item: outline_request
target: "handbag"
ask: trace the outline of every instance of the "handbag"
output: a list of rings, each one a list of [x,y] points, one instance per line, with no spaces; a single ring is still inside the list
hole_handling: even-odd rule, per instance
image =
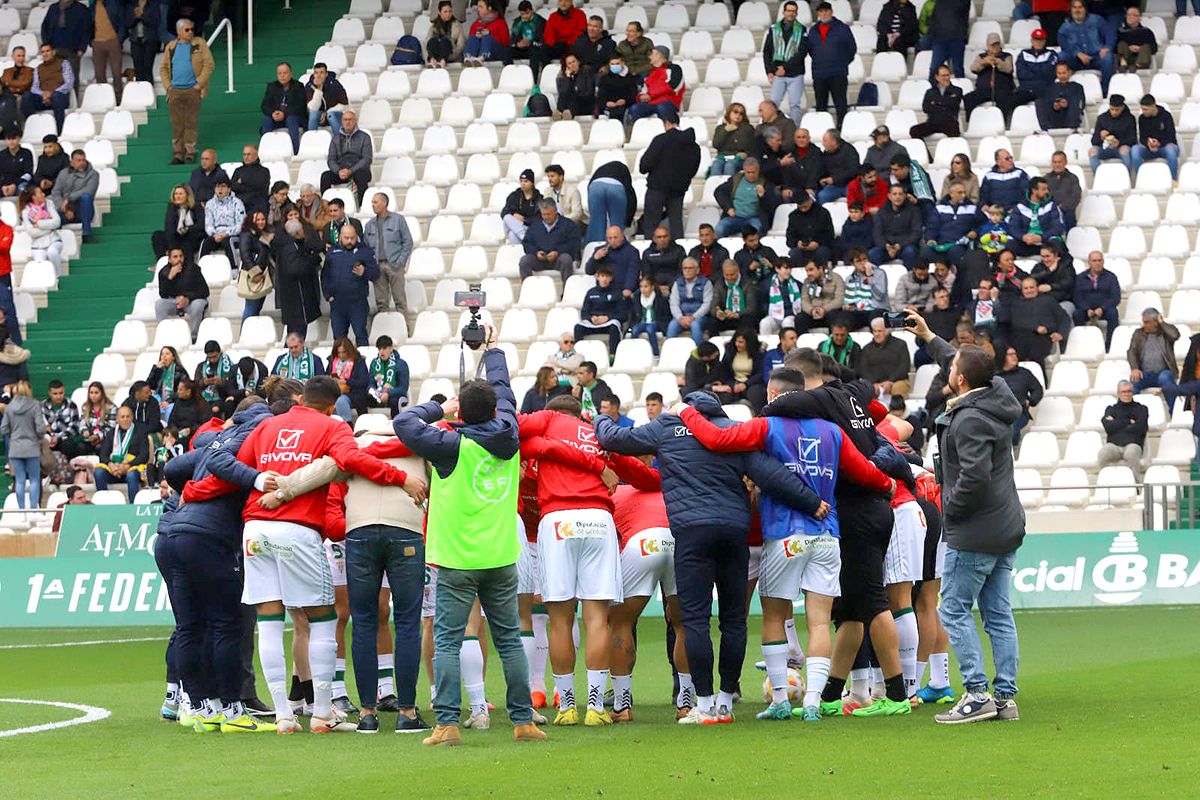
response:
[[[269,271],[262,267],[249,267],[241,270],[238,277],[237,288],[237,293],[240,298],[251,300],[256,300],[264,298],[273,291],[273,283]]]

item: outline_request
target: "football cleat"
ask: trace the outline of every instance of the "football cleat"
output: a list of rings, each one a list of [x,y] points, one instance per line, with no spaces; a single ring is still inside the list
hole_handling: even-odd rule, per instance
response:
[[[922,703],[931,704],[953,704],[956,698],[952,688],[948,686],[940,688],[933,688],[927,684],[916,691],[916,696],[920,699]]]
[[[347,715],[357,713],[359,710],[347,696],[332,698],[332,703],[333,707],[343,714]]]
[[[911,713],[912,708],[907,698],[900,701],[894,701],[888,698],[884,697],[867,706],[854,710],[851,716],[861,717],[903,715]]]
[[[608,711],[599,712],[589,707],[585,715],[584,726],[602,726],[614,724],[614,720]]]
[[[822,716],[836,716],[844,714],[844,701],[841,699],[833,701],[820,701],[819,710]]]
[[[276,724],[256,719],[248,714],[244,714],[235,719],[222,722],[219,729],[223,733],[240,733],[247,732],[251,733],[264,732],[276,732]]]
[[[817,722],[821,721],[822,715],[820,709],[816,706],[804,706],[801,717],[804,722]]]
[[[574,706],[559,710],[554,720],[553,724],[557,726],[573,726],[579,724],[579,717],[577,709]]]
[[[399,712],[400,708],[397,697],[393,693],[378,699],[377,710],[383,712],[395,713]],[[432,708],[432,699],[431,706]]]
[[[687,713],[677,719],[678,724],[685,725],[707,725],[716,724],[716,717],[710,712],[706,712],[697,707],[687,710]],[[678,710],[683,712],[683,709]]]
[[[790,720],[794,713],[789,700],[785,699],[782,702],[770,705],[764,710],[756,714],[756,719],[763,720]]]
[[[219,714],[210,718],[199,716],[194,716],[193,730],[198,733],[217,733],[221,732],[222,724],[225,720],[224,714]]]
[[[282,735],[288,735],[300,732],[303,730],[299,722],[295,718],[287,717],[289,718],[278,719],[275,724],[276,726],[276,733]]]
[[[160,716],[163,720],[172,721],[178,721],[179,717],[179,703],[172,703],[168,701],[164,701],[160,709]]]
[[[731,710],[726,706],[723,705],[716,708],[710,719],[703,721],[702,724],[731,724],[734,720],[734,716]]]
[[[347,720],[345,716],[334,709],[329,718],[322,718],[314,716],[310,719],[310,733],[345,733],[357,731],[357,725]]]
[[[535,690],[531,692],[531,704],[534,709],[546,708],[547,702],[546,692]]]

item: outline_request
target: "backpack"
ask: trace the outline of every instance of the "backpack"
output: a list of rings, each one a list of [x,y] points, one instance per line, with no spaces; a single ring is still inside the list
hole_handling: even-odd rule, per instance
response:
[[[551,108],[549,100],[541,91],[539,87],[535,85],[527,102],[524,117],[551,117]]]
[[[879,105],[879,94],[877,84],[867,81],[862,83],[858,97],[857,104],[858,107],[874,107]]]
[[[419,65],[423,63],[421,42],[414,35],[405,35],[400,37],[391,58],[391,64],[396,65]]]

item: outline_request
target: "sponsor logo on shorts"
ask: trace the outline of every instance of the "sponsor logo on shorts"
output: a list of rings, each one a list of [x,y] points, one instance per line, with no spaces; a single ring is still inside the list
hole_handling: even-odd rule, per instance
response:
[[[263,544],[260,540],[252,539],[244,541],[244,552],[246,557],[253,557],[262,553],[263,551]]]
[[[282,559],[291,560],[295,555],[295,548],[291,545],[283,545],[275,544],[268,540],[254,539],[244,541],[244,552],[247,557],[270,555]]]
[[[599,522],[581,521],[569,522],[555,521],[554,526],[555,538],[559,541],[570,539],[604,538],[608,532],[608,526]]]
[[[674,548],[674,544],[673,540],[669,540],[656,538],[645,538],[640,540],[640,550],[643,557],[655,556],[660,554],[673,552]]]
[[[806,539],[802,537],[797,537],[793,536],[783,540],[783,546],[785,558],[791,558],[801,556],[805,551]]]

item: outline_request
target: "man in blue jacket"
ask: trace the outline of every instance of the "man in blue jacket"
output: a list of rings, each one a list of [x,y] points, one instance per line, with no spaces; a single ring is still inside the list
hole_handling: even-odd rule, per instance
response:
[[[530,277],[534,271],[558,270],[564,284],[573,272],[575,262],[579,257],[581,245],[579,228],[570,220],[559,214],[556,202],[552,199],[541,199],[538,203],[541,220],[529,220],[523,241],[524,254],[519,261],[519,271],[522,279]]]
[[[577,341],[586,337],[601,334],[607,334],[610,355],[615,353],[623,335],[623,325],[628,314],[626,301],[619,288],[613,284],[613,272],[606,264],[602,264],[595,271],[597,283],[586,292],[580,314],[580,322],[575,325],[574,334]]]
[[[809,31],[805,40],[805,48],[812,58],[811,69],[816,111],[827,111],[831,95],[836,111],[837,125],[840,129],[848,108],[848,71],[857,51],[856,42],[850,28],[844,23],[833,16],[832,6],[827,2],[822,2],[816,6],[817,21]]]
[[[1071,0],[1069,19],[1063,23],[1058,32],[1058,42],[1060,49],[1060,61],[1066,63],[1074,70],[1099,70],[1101,74],[1101,91],[1107,96],[1109,83],[1112,75],[1116,32],[1112,30],[1102,17],[1096,14],[1089,14],[1084,0]]]
[[[1031,180],[1028,197],[1016,205],[1009,217],[1009,246],[1019,257],[1026,257],[1038,254],[1045,243],[1062,239],[1065,234],[1065,229],[1061,213],[1051,196],[1049,184],[1045,178],[1036,177]]]
[[[353,328],[356,344],[361,348],[369,343],[367,326],[369,285],[380,278],[380,270],[373,250],[364,243],[359,242],[357,231],[350,225],[344,225],[339,234],[339,245],[328,253],[320,278],[323,292],[330,304],[331,332],[335,340],[346,336],[349,329]]]
[[[821,510],[822,500],[799,478],[765,453],[720,454],[709,451],[690,434],[679,416],[665,412],[649,423],[638,428],[624,429],[606,415],[594,419],[597,441],[604,449],[628,455],[657,454],[668,518],[676,541],[675,564],[688,660],[698,704],[679,724],[716,724],[732,722],[733,695],[737,690],[747,643],[746,616],[746,583],[749,559],[747,540],[750,521],[749,495],[742,479],[746,475],[765,492],[790,507],[811,516]],[[721,637],[719,661],[720,692],[713,698],[713,655],[710,632],[711,606],[714,586],[717,592]],[[696,391],[686,399],[719,427],[733,426],[712,394]]]
[[[994,154],[995,162],[993,168],[986,173],[981,183],[979,204],[982,208],[991,205],[1000,205],[1007,213],[1027,196],[1029,188],[1029,176],[1024,170],[1016,166],[1011,151],[1000,147]]]
[[[41,31],[41,43],[50,45],[59,57],[70,63],[75,80],[76,97],[81,97],[80,65],[82,56],[88,48],[95,34],[93,15],[88,6],[77,0],[61,0],[50,7],[42,22]],[[113,26],[119,28],[121,20],[114,20]]]
[[[641,255],[636,247],[626,241],[623,228],[617,225],[606,228],[606,243],[595,250],[585,265],[585,274],[595,275],[602,266],[608,266],[613,276],[613,284],[627,300],[632,298],[637,289],[641,266]]]
[[[1105,269],[1104,254],[1099,251],[1092,251],[1088,256],[1088,270],[1077,275],[1073,300],[1074,306],[1073,321],[1075,325],[1085,325],[1103,320],[1106,324],[1106,351],[1119,322],[1118,306],[1121,298],[1121,288],[1116,275]]]
[[[936,206],[933,221],[925,230],[925,243],[920,256],[923,261],[932,261],[940,254],[951,264],[960,269],[967,254],[977,234],[976,229],[984,218],[977,205],[968,199],[964,184],[957,181],[950,185],[948,193]]]
[[[1047,32],[1041,28],[1032,31],[1030,47],[1019,52],[1013,61],[1018,87],[1012,94],[1003,110],[1006,120],[1006,126],[1011,120],[1011,114],[1015,108],[1037,100],[1053,81],[1055,65],[1058,61],[1058,53],[1047,48]]]

